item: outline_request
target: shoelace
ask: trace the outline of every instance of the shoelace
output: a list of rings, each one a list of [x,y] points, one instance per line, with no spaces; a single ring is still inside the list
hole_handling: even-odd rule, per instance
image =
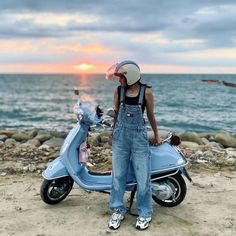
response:
[[[120,215],[121,214],[116,212],[112,214],[112,221],[116,221],[119,220],[120,216]]]
[[[148,220],[144,218],[138,218],[138,222],[140,223],[144,223],[149,221]]]

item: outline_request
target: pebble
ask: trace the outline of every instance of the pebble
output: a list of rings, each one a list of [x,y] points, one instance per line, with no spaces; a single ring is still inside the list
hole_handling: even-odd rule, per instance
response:
[[[20,211],[22,210],[22,207],[17,206],[16,205],[15,210]]]

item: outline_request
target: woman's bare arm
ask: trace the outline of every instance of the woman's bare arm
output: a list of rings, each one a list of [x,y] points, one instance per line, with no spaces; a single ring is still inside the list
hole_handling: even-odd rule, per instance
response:
[[[146,88],[145,92],[146,102],[147,116],[152,128],[154,133],[154,137],[157,144],[160,144],[161,142],[161,140],[158,133],[157,123],[156,119],[154,115],[154,102],[152,90],[150,88]]]

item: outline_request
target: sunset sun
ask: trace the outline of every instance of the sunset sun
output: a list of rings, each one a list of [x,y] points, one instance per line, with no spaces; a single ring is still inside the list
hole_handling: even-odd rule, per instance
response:
[[[83,63],[76,65],[74,67],[76,70],[85,71],[83,72],[88,71],[94,68],[95,67],[91,64],[86,63]]]

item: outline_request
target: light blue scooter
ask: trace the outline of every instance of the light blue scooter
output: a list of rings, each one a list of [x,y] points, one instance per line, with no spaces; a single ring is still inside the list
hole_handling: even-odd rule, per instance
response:
[[[42,184],[40,192],[42,200],[48,204],[55,204],[60,202],[67,197],[71,190],[74,182],[82,188],[88,190],[104,192],[109,192],[111,190],[112,182],[112,172],[100,173],[95,173],[88,170],[86,163],[80,163],[80,146],[84,143],[87,138],[89,130],[91,125],[103,123],[101,111],[98,106],[95,112],[91,111],[87,105],[78,101],[74,109],[77,115],[78,122],[68,134],[60,151],[60,156],[53,161],[49,165],[43,173],[44,180]],[[191,182],[191,178],[185,168],[188,163],[183,154],[178,146],[180,143],[180,139],[171,133],[163,142],[160,146],[150,146],[151,156],[151,169],[152,191],[153,200],[162,206],[171,207],[178,205],[184,200],[186,193],[186,184],[182,176],[183,173]],[[129,211],[131,208],[136,189],[136,183],[131,166],[127,179],[127,185],[126,190],[131,192]]]

